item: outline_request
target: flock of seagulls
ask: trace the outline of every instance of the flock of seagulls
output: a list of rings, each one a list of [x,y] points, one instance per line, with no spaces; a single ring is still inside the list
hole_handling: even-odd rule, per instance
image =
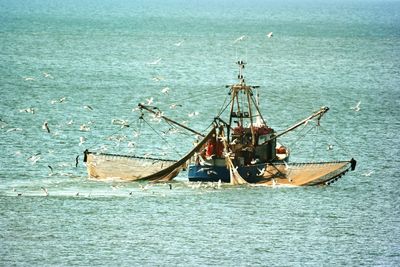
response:
[[[33,165],[42,159],[42,153],[35,153],[26,159]],[[124,128],[130,126],[128,120],[117,119],[113,119],[112,124]],[[36,114],[38,110],[34,107],[27,107],[19,110],[20,113]],[[82,132],[91,132],[91,122],[79,125],[79,130]],[[53,134],[49,123],[46,119],[42,125],[42,130],[48,134]],[[54,105],[67,102],[67,97],[61,97],[61,98],[50,100],[50,104]],[[168,95],[173,91],[169,86],[165,86],[160,89],[161,95]],[[234,44],[242,42],[249,38],[247,35],[241,35],[233,41]],[[158,65],[164,60],[160,57],[147,63],[149,65]],[[361,101],[358,101],[354,107],[353,105],[350,109],[357,112],[361,110]],[[198,171],[204,171],[210,174],[219,175],[218,174],[205,166],[205,167]],[[155,76],[151,79],[156,82],[160,82],[165,80],[165,77],[161,76]],[[85,136],[80,136],[78,146],[82,146],[87,141]],[[154,97],[150,97],[146,99],[146,105],[152,105],[154,102]],[[43,77],[50,79],[54,79],[53,75],[47,72],[43,72]],[[26,81],[36,81],[36,77],[26,76],[22,78]],[[174,103],[169,106],[170,109],[175,109],[183,106],[180,104]],[[22,131],[22,128],[10,128],[6,130],[7,133],[15,131]],[[88,111],[94,111],[93,107],[89,105],[84,105],[82,108]],[[187,114],[188,117],[194,117],[199,115],[199,112],[195,111]],[[184,45],[185,40],[181,40],[173,45],[177,47]],[[121,142],[126,138],[124,137],[113,137],[115,141]],[[131,148],[136,147],[133,141],[127,142],[127,146]],[[48,196],[50,192],[44,187],[40,187],[46,196]],[[264,35],[268,38],[274,37],[273,32],[269,32]],[[265,168],[257,170],[259,171],[258,175],[261,176],[265,173]],[[71,119],[65,124],[70,125],[74,125],[74,120]],[[75,167],[78,167],[79,156],[76,156]],[[139,133],[134,131],[133,132],[133,137],[138,137]],[[328,145],[327,150],[333,150],[333,145]],[[53,166],[48,165],[52,175],[53,173]],[[370,176],[373,172],[364,173],[365,176]],[[155,119],[159,118],[161,114],[155,115]],[[131,111],[137,111],[137,107]],[[232,143],[233,144],[238,140],[233,140]],[[170,189],[172,189],[172,185],[169,183]],[[149,188],[144,187],[143,190],[147,190]],[[77,192],[76,196],[80,195]]]

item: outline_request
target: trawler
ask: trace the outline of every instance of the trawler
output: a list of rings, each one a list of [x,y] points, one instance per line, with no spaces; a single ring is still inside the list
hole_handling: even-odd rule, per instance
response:
[[[290,157],[290,149],[279,142],[278,138],[313,120],[319,125],[320,120],[329,109],[328,107],[322,107],[314,113],[285,130],[281,132],[276,131],[266,123],[260,111],[258,96],[255,92],[259,87],[246,84],[243,73],[246,63],[242,61],[237,62],[239,69],[238,82],[227,86],[229,89],[228,118],[222,118],[220,114],[213,119],[210,131],[205,134],[199,132],[163,115],[157,107],[140,104],[138,106],[140,110],[148,112],[202,138],[180,160],[170,160],[155,158],[101,153],[85,150],[84,158],[90,178],[99,179],[114,178],[132,181],[140,180],[159,181],[168,181],[176,177],[182,169],[188,171],[188,180],[192,182],[223,182],[232,184],[305,186],[322,185],[331,184],[350,170],[354,170],[356,166],[356,160],[352,159],[340,161],[298,163],[289,161]]]

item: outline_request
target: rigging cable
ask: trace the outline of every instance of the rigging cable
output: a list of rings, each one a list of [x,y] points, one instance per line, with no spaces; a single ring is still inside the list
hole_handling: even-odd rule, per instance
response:
[[[340,148],[344,150],[345,153],[351,156],[350,152],[346,149],[346,147],[341,145],[341,144],[336,138],[333,134],[323,127],[320,126],[321,130],[328,134],[332,139],[333,137],[333,139]]]
[[[306,129],[307,125],[305,125],[300,131],[298,134],[299,137],[290,144],[289,147],[290,147],[292,151],[294,147],[295,149],[296,147],[295,145],[299,143],[306,135],[316,127],[319,125],[316,125],[312,127],[304,133],[301,132],[304,131]]]
[[[156,134],[169,146],[181,157],[183,156],[174,148],[176,147],[171,146],[168,141],[155,130],[143,117],[142,119]]]

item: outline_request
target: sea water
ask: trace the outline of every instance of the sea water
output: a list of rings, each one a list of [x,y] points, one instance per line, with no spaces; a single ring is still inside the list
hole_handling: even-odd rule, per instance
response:
[[[362,0],[212,1],[208,0],[126,1],[44,1],[0,1],[0,248],[0,266],[85,266],[92,265],[203,266],[207,265],[238,266],[358,266],[396,266],[400,264],[399,183],[400,25],[400,2],[395,0]],[[313,125],[283,137],[280,141],[291,147],[291,162],[357,159],[357,168],[332,185],[325,187],[260,187],[189,183],[185,171],[169,184],[130,183],[89,180],[82,159],[84,150],[133,155],[149,155],[176,160],[192,147],[195,136],[164,123],[146,113],[142,115],[137,108],[137,103],[151,103],[168,116],[200,132],[205,132],[227,102],[227,84],[235,83],[238,72],[236,60],[246,60],[245,79],[249,84],[262,86],[259,90],[261,110],[267,123],[279,132],[325,105],[331,109],[321,120],[321,126]],[[126,120],[129,127],[112,124],[113,119]],[[50,133],[41,127],[47,121]],[[351,109],[359,103],[360,110]]]

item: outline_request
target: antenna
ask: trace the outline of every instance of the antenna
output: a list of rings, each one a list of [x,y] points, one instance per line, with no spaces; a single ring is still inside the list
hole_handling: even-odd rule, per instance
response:
[[[238,77],[239,83],[243,85],[244,83],[245,85],[245,82],[243,74],[243,69],[245,68],[245,64],[246,64],[244,61],[240,60],[235,63],[238,64],[239,68],[239,72]]]

